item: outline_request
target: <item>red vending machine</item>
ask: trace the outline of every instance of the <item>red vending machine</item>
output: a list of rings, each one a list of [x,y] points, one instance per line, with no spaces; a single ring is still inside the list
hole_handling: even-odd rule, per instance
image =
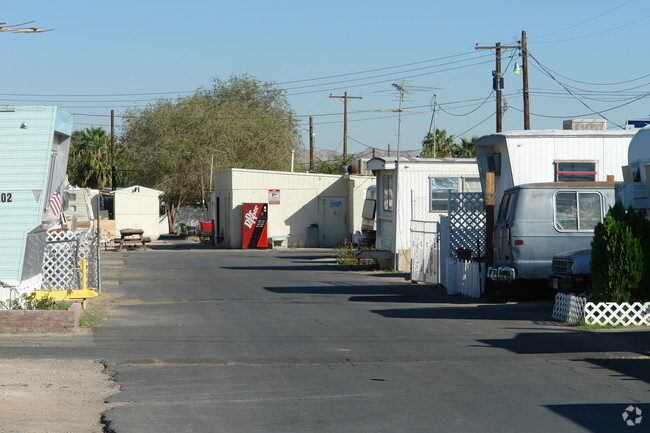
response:
[[[242,249],[253,248],[267,248],[267,231],[268,203],[242,203]]]

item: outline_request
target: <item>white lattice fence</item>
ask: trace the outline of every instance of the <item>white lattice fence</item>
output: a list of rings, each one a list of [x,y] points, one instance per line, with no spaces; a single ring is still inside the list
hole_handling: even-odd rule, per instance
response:
[[[479,257],[484,256],[485,248],[485,207],[482,193],[450,193],[449,198],[450,248],[450,252],[453,253],[458,249],[467,249],[472,250],[473,257]]]
[[[584,318],[585,305],[587,302],[585,297],[577,296],[572,294],[556,293],[555,302],[552,315],[552,318],[564,322],[573,323],[577,323]]]
[[[642,303],[621,303],[605,302],[595,303],[589,302],[585,304],[584,312],[585,322],[589,324],[620,326],[637,326],[650,325],[650,302]]]
[[[47,290],[67,290],[80,288],[79,267],[79,259],[83,257],[87,259],[88,269],[88,287],[97,287],[97,257],[98,251],[96,238],[92,230],[78,233],[62,230],[52,230],[48,234],[42,268],[43,274],[42,289]]]

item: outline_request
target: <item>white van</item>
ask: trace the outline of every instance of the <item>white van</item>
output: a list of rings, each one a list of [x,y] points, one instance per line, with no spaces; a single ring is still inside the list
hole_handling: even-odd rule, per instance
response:
[[[615,201],[614,187],[617,182],[552,182],[520,185],[507,189],[504,193],[498,212],[495,216],[494,247],[494,266],[488,269],[488,277],[494,280],[536,280],[547,279],[551,273],[552,261],[553,257],[567,251],[590,248],[595,226],[601,222]]]

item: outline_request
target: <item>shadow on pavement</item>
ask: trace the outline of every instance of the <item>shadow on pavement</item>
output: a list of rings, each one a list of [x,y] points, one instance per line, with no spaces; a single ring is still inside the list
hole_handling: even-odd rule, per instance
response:
[[[556,405],[549,405],[543,406],[556,413],[568,419],[592,433],[611,433],[635,431],[633,427],[642,428],[638,431],[649,431],[642,426],[650,424],[650,422],[637,414],[637,408],[641,414],[646,414],[650,413],[650,404],[640,404],[629,402],[619,402],[621,403],[601,404],[578,404]],[[627,416],[623,414],[627,412]]]
[[[650,330],[646,331],[614,332],[572,331],[558,333],[520,333],[510,339],[490,339],[478,340],[478,342],[490,346],[505,349],[517,354],[572,353],[611,352],[628,352],[644,354],[646,356],[650,356]]]

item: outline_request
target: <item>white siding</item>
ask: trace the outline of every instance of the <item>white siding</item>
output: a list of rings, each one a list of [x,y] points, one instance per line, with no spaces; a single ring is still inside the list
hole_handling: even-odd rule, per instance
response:
[[[392,164],[386,163],[389,169],[380,170],[376,173],[378,178],[385,174],[393,174],[396,185],[394,189],[394,209],[392,213],[384,212],[381,207],[383,202],[383,189],[381,183],[378,184],[377,193],[378,218],[377,233],[377,249],[388,251],[398,254],[399,258],[396,264],[398,270],[408,270],[410,265],[410,254],[411,242],[410,223],[412,219],[431,221],[438,221],[442,213],[429,211],[429,178],[434,177],[454,177],[463,178],[468,177],[475,178],[479,177],[477,163],[473,160],[413,159],[404,159],[400,161],[396,176]]]
[[[115,233],[117,237],[119,230],[127,228],[141,229],[144,231],[144,235],[153,239],[158,239],[160,235],[159,216],[159,210],[160,206],[159,197],[163,192],[156,190],[140,186],[127,187],[115,191],[114,211],[115,217]]]

